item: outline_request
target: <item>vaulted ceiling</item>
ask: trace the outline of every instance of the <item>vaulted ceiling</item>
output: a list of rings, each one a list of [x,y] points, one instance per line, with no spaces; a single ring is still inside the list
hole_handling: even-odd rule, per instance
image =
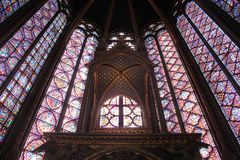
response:
[[[95,23],[99,26],[102,31],[106,25],[108,17],[111,12],[110,11],[112,7],[112,17],[110,21],[110,24],[108,32],[112,32],[116,30],[122,29],[123,30],[132,31],[133,33],[133,27],[131,17],[131,12],[135,15],[136,23],[137,28],[139,32],[144,28],[144,26],[157,20],[159,20],[159,17],[154,10],[148,1],[149,0],[94,0],[93,2],[83,17],[83,18],[91,21]],[[76,14],[91,0],[72,0],[72,3],[74,7],[74,13]],[[156,4],[161,7],[164,12],[167,12],[174,0],[155,0]]]

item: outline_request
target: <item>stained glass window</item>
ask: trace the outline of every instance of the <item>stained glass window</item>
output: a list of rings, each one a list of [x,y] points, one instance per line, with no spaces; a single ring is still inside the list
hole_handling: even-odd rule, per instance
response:
[[[226,67],[233,77],[233,78],[239,85],[239,77],[240,73],[239,62],[239,58],[240,53],[239,49],[230,39],[197,5],[193,1],[187,5],[186,12],[187,14],[178,17],[177,25],[181,33],[193,55],[200,68],[208,83],[216,99],[232,130],[239,142],[240,142],[240,105],[240,96],[237,91],[232,84],[226,74],[227,71],[223,70],[219,63],[214,56],[215,53],[217,56]],[[208,42],[204,42],[201,38],[199,34],[203,35],[203,38]],[[207,45],[211,46],[214,51],[210,51]],[[192,26],[188,20],[192,21],[195,26]],[[197,26],[199,33],[193,28]]]
[[[191,2],[187,4],[186,9],[186,13],[199,30],[204,37],[208,42],[209,44],[224,64],[235,79],[240,86],[240,68],[239,63],[240,65],[240,59],[238,58],[240,55],[240,50],[239,48],[219,27],[195,2]]]
[[[108,100],[107,100],[101,108],[100,113],[100,119],[99,124],[100,128],[136,128],[141,127],[143,126],[142,117],[142,111],[140,107],[135,101],[124,96],[117,96],[113,98]]]
[[[222,9],[225,11],[232,17],[237,21],[240,22],[240,2],[237,0],[211,0],[216,4]]]
[[[14,13],[21,7],[29,1],[30,0],[1,0],[0,3],[0,23],[2,22]]]
[[[96,39],[95,37],[89,37],[87,40],[85,48],[83,53],[82,56],[78,70],[76,74],[76,78],[75,78],[73,87],[71,93],[64,119],[63,118],[63,122],[62,127],[63,131],[75,132],[77,127],[78,119],[81,107],[81,105],[84,93],[85,87],[86,82],[88,74],[88,66],[89,62],[93,59],[94,55],[94,52],[97,44]]]
[[[111,42],[108,45],[107,50],[109,50],[113,48],[117,45],[121,43],[125,45],[134,50],[135,50],[134,39],[131,37],[133,37],[130,33],[124,32],[115,32],[117,33],[112,33],[109,40]]]
[[[57,0],[49,0],[46,4],[27,21],[7,42],[0,48],[0,87],[10,73],[25,54],[30,54],[29,49],[31,45],[37,38],[55,14],[57,12],[58,8]]]
[[[39,41],[35,46],[30,53],[26,58],[22,64],[19,69],[13,77],[13,78],[4,90],[0,97],[0,106],[1,104],[0,113],[0,126],[1,124],[0,133],[0,142],[3,141],[7,134],[8,130],[16,117],[24,102],[35,80],[51,51],[56,41],[61,33],[63,29],[66,24],[67,19],[65,14],[61,13],[54,19],[52,24],[48,28]]]
[[[149,58],[152,62],[154,65],[155,78],[156,78],[158,88],[160,99],[161,97],[161,102],[164,112],[164,114],[169,132],[180,133],[180,128],[177,116],[176,117],[176,112],[172,99],[169,87],[167,83],[167,81],[164,70],[163,71],[162,61],[160,57],[155,39],[152,37],[148,37],[145,41],[145,45],[147,49]]]
[[[148,36],[145,40],[145,45],[147,49],[149,60],[153,63],[154,67],[155,76],[162,106],[163,109],[168,131],[172,133],[182,133],[180,123],[183,123],[184,130],[188,133],[202,133],[202,141],[210,145],[207,150],[202,148],[200,152],[203,158],[215,159],[219,159],[219,155],[215,145],[213,139],[198,102],[192,87],[177,51],[170,36],[168,32],[164,28],[157,32],[155,36]],[[178,111],[181,115],[176,115]]]
[[[35,120],[25,143],[23,151],[21,155],[20,159],[28,160],[33,159],[42,159],[44,153],[35,154],[31,152],[45,142],[45,140],[43,137],[43,132],[51,132],[56,131],[58,126],[60,126],[61,130],[65,132],[75,132],[77,127],[78,119],[80,112],[83,95],[88,71],[88,66],[89,62],[93,59],[95,49],[97,45],[96,37],[92,36],[88,37],[85,31],[81,28],[74,31],[56,69],[55,70],[54,75],[41,104]]]

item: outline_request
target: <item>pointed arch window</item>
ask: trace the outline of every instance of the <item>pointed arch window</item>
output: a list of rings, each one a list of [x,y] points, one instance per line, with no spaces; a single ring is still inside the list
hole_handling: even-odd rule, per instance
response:
[[[240,22],[240,2],[237,0],[212,0],[212,2],[213,2],[217,5],[223,10],[226,12],[238,22]]]
[[[33,159],[42,159],[44,154],[45,153],[41,153],[35,154],[31,152],[45,142],[45,140],[43,137],[43,132],[52,132],[56,131],[69,132],[76,132],[85,87],[88,73],[88,68],[89,64],[94,57],[94,53],[97,45],[97,40],[96,36],[84,29],[80,27],[74,31],[58,64],[56,68],[49,86],[45,95],[40,105],[35,119],[26,140],[20,159],[28,160]]]
[[[6,57],[3,57],[1,62],[4,66],[0,69],[5,69],[2,77],[6,77],[4,74],[14,68],[9,76],[8,76],[0,90],[0,130],[0,142],[3,142],[7,135],[9,129],[12,125],[22,107],[25,100],[37,77],[51,52],[54,45],[61,33],[67,22],[67,17],[64,13],[60,12],[55,13],[55,11],[49,11],[48,21],[43,20],[39,25],[47,24],[38,37],[38,41],[35,41],[32,45],[28,40],[32,38],[35,40],[37,36],[34,36],[35,30],[37,28],[31,28],[27,27],[32,25],[36,27],[37,24],[34,23],[35,18],[36,14],[41,14],[42,9],[46,12],[43,5],[39,12],[38,12],[14,35],[20,36],[20,39],[16,40],[15,37],[11,38],[3,47],[8,47],[7,50],[1,50],[1,52]],[[50,1],[46,3],[48,9],[51,5],[55,5],[55,1]],[[28,32],[22,32],[24,27],[31,30]],[[16,67],[9,67],[10,64]],[[13,45],[18,45],[16,49]],[[53,15],[52,19],[50,15]],[[36,33],[40,34],[38,31]],[[18,63],[17,67],[15,65]]]
[[[117,96],[113,98],[108,100],[107,100],[101,108],[100,113],[100,119],[99,124],[100,128],[138,128],[143,126],[142,113],[142,111],[140,107],[135,101],[124,96]]]
[[[186,5],[186,12],[182,15],[178,17],[177,22],[177,26],[182,36],[190,49],[192,54],[200,68],[214,95],[219,105],[220,109],[224,115],[239,143],[240,141],[240,98],[240,61],[239,57],[240,55],[240,51],[239,46],[235,44],[207,14],[193,1]]]
[[[28,0],[1,0],[0,3],[0,23],[7,19],[9,17],[14,13],[20,8],[28,2],[30,1]]]
[[[145,44],[148,54],[149,59],[152,63],[154,67],[155,76],[157,84],[158,91],[161,103],[161,107],[163,111],[166,124],[168,132],[173,133],[202,133],[202,141],[210,145],[209,146],[208,149],[201,149],[200,152],[203,158],[216,159],[220,159],[219,155],[212,136],[195,94],[192,87],[189,79],[181,60],[177,51],[169,34],[162,24],[158,24],[151,26],[153,27],[152,31],[148,31],[145,38]]]

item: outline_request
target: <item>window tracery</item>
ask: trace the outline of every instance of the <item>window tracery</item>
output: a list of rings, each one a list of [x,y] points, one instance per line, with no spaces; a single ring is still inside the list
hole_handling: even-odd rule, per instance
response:
[[[1,56],[0,69],[0,87],[4,81],[5,81],[7,77],[15,67],[20,60],[21,60],[23,56],[29,52],[28,50],[40,34],[45,28],[50,20],[51,20],[58,10],[58,7],[57,0],[49,0],[48,2],[27,21],[13,36],[13,37],[8,40],[0,49]]]
[[[149,34],[145,38],[145,45],[147,49],[149,59],[154,66],[154,70],[161,103],[167,125],[167,128],[170,133],[202,133],[202,141],[210,145],[207,150],[202,148],[200,152],[203,158],[215,158],[220,159],[219,155],[214,142],[210,131],[202,112],[199,104],[192,87],[187,74],[184,68],[180,58],[171,38],[169,34],[162,25],[158,30]]]
[[[239,48],[221,29],[211,18],[207,16],[205,12],[193,1],[188,3],[186,7],[186,13],[178,17],[177,26],[189,48],[191,51],[193,56],[198,64],[214,95],[218,103],[220,108],[229,124],[239,143],[240,141],[240,116],[240,109],[239,80],[239,76],[240,72],[239,65]]]
[[[222,62],[223,62],[226,67],[231,74],[239,85],[240,85],[240,70],[238,66],[239,62],[240,64],[240,59],[236,58],[240,55],[239,48],[222,30],[196,3],[192,2],[186,5],[186,13],[191,20],[201,33],[214,51]]]
[[[80,113],[81,107],[81,105],[85,89],[85,87],[88,75],[88,71],[89,67],[88,65],[94,57],[94,52],[97,44],[96,39],[95,37],[89,37],[87,40],[84,51],[82,55],[82,59],[81,59],[74,83],[69,100],[67,107],[67,109],[63,120],[62,129],[64,131],[71,132],[75,132],[77,127],[78,119]]]
[[[78,120],[81,108],[82,101],[88,72],[88,65],[94,57],[94,52],[96,48],[97,44],[97,38],[93,35],[83,28],[79,27],[73,33],[54,73],[54,75],[45,95],[30,131],[27,137],[20,159],[28,160],[29,159],[42,159],[44,153],[35,154],[31,152],[45,142],[45,140],[43,137],[43,132],[52,132],[56,131],[69,132],[75,132],[77,129]],[[81,27],[84,23],[80,25]]]
[[[142,111],[140,107],[135,101],[124,96],[117,96],[113,98],[108,100],[107,100],[101,108],[100,113],[100,119],[99,124],[100,128],[138,128],[143,126],[142,115]]]
[[[54,45],[66,24],[67,18],[65,14],[59,13],[52,22],[44,33],[43,35],[37,43],[29,53],[23,61],[10,81],[2,92],[0,96],[0,102],[1,106],[0,111],[0,122],[1,128],[0,130],[1,134],[0,138],[0,142],[4,142],[3,141],[7,135],[8,131],[22,107],[25,100],[39,73],[40,73],[41,69],[48,57],[51,52]]]

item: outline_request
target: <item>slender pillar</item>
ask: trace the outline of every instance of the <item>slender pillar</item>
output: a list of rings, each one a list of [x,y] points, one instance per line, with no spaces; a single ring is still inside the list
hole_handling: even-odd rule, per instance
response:
[[[159,118],[161,127],[161,133],[166,133],[168,132],[167,127],[166,120],[164,114],[163,108],[162,106],[160,97],[157,86],[156,87],[157,83],[155,77],[153,76],[154,74],[152,71],[152,76],[150,78],[151,82],[151,86],[153,90],[152,93],[153,91],[154,99],[156,100],[156,104],[154,105],[156,105]]]
[[[123,128],[123,106],[124,108],[123,103],[123,96],[119,96],[119,127],[122,128]]]
[[[149,115],[151,119],[151,123],[152,127],[154,133],[160,133],[160,128],[158,127],[161,127],[161,124],[159,124],[158,121],[161,123],[159,117],[159,115],[157,115],[156,107],[157,107],[159,106],[155,106],[153,92],[152,94],[152,89],[150,81],[149,74],[147,73],[145,80],[146,85],[145,89],[146,93],[145,94],[146,104],[146,108],[149,108],[150,113]]]
[[[168,14],[163,13],[159,6],[152,0],[148,0],[154,9],[161,19],[165,24],[168,31],[179,53],[179,55],[188,74],[191,82],[196,94],[198,99],[205,118],[208,124],[221,157],[224,159],[231,159],[235,160],[239,159],[240,155],[239,150],[239,146],[237,142],[235,137],[229,127],[228,123],[224,120],[225,118],[221,112],[218,104],[201,71],[199,67],[196,63],[190,51],[181,35],[176,26],[176,22],[171,15],[166,16]]]
[[[95,100],[94,95],[95,97],[94,89],[95,84],[94,82],[96,77],[95,76],[92,67],[90,66],[87,80],[86,85],[82,102],[81,107],[81,109],[79,117],[79,121],[77,127],[77,132],[85,132],[90,131],[88,130],[92,128],[91,124],[93,124],[92,121],[96,120],[97,115],[95,117],[91,119],[91,111],[93,111],[95,106],[94,103]]]

